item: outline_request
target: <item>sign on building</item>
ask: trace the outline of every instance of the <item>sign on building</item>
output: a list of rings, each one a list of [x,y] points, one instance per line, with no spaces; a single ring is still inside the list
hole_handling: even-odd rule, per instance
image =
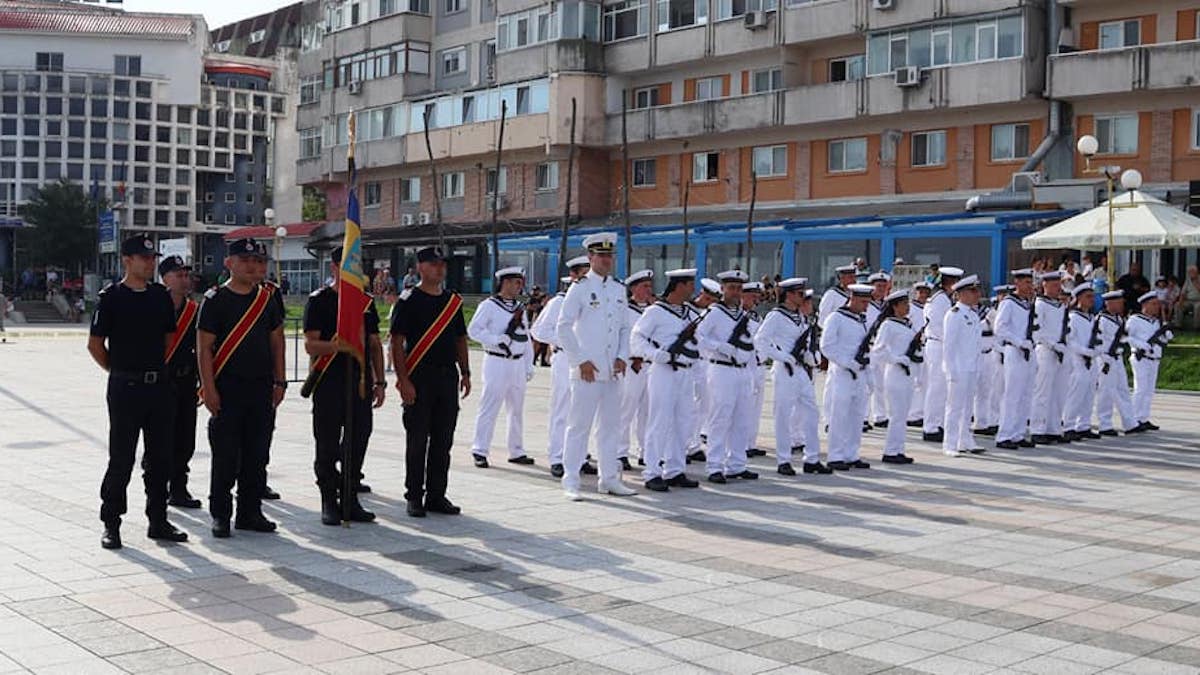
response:
[[[115,212],[111,208],[101,213],[99,221],[99,252],[103,254],[116,253],[117,225],[117,220]]]

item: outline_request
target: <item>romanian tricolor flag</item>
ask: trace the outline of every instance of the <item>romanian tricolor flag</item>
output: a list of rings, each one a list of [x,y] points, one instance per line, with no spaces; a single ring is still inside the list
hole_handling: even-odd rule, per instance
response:
[[[363,270],[359,204],[356,192],[356,172],[354,155],[356,126],[355,115],[351,113],[348,120],[349,142],[348,157],[349,185],[343,249],[338,285],[337,340],[352,349],[352,353],[361,366],[365,366],[365,326],[364,315],[372,301],[367,294],[369,281]],[[360,396],[365,390],[365,368],[360,368],[364,380],[360,384]]]

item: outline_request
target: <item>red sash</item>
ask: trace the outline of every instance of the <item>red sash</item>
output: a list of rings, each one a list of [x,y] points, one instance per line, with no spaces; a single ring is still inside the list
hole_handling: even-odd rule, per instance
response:
[[[451,297],[443,309],[425,333],[417,342],[407,356],[406,363],[407,372],[411,374],[427,353],[434,343],[444,332],[455,315],[461,307],[463,302],[459,294],[451,293]]]
[[[165,363],[169,364],[182,341],[184,336],[189,328],[198,310],[198,303],[190,299],[187,299],[180,315],[177,319],[174,334],[174,338],[166,353],[165,359]]]
[[[256,294],[250,305],[218,349],[214,357],[213,366],[214,370],[213,374],[214,380],[221,372],[233,354],[262,315],[266,308],[272,293],[259,285],[256,289]],[[203,401],[203,391],[201,390],[198,394]]]

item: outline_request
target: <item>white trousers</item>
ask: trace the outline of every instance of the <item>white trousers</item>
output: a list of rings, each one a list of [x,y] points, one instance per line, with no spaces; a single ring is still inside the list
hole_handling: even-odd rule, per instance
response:
[[[1110,359],[1106,357],[1100,357],[1100,371],[1097,393],[1097,415],[1099,422],[1099,429],[1104,430],[1113,429],[1113,407],[1117,408],[1123,425],[1122,430],[1132,429],[1138,422],[1135,415],[1124,364],[1119,357]],[[1104,364],[1108,364],[1107,373],[1104,372]]]
[[[1135,418],[1139,422],[1145,422],[1150,420],[1152,402],[1155,391],[1157,377],[1160,361],[1148,359],[1139,359],[1131,355],[1130,362],[1134,377],[1133,404]]]
[[[753,400],[752,393],[753,367],[740,368],[710,363],[708,377],[708,398],[711,421],[708,430],[708,445],[706,460],[708,473],[738,474],[745,470],[747,461],[745,444]]]
[[[871,376],[870,410],[868,415],[870,423],[878,422],[889,418],[888,398],[885,383],[886,364],[872,362],[870,366]]]
[[[884,368],[882,387],[887,397],[887,408],[890,412],[883,450],[883,456],[904,454],[907,415],[913,395],[912,377],[910,373],[917,369],[912,365],[908,366],[910,372],[906,373],[900,364],[886,364]]]
[[[999,425],[999,409],[1003,386],[1002,372],[999,363],[999,348],[994,348],[987,353],[982,354],[974,404],[974,429],[983,429]]]
[[[819,416],[813,382],[802,367],[794,367],[790,376],[782,363],[776,363],[773,368],[774,397],[772,414],[775,437],[777,466],[791,462],[791,451],[798,425],[803,438],[804,452],[803,461],[810,464],[820,462],[820,443],[818,434]]]
[[[566,490],[578,490],[580,483],[580,470],[588,452],[588,441],[594,423],[598,422],[600,430],[617,430],[620,423],[621,382],[617,380],[586,382],[580,379],[571,379],[571,401],[565,437],[563,486]],[[596,438],[598,479],[603,484],[614,484],[619,480],[620,466],[616,455],[617,433],[599,433]]]
[[[640,373],[635,373],[628,367],[621,381],[621,425],[619,431],[617,455],[620,458],[628,458],[631,444],[631,433],[636,439],[640,456],[644,455],[647,439],[647,426],[648,404],[647,389],[649,362],[644,362]]]
[[[767,373],[767,368],[760,366],[750,366],[753,389],[753,399],[751,404],[750,417],[746,425],[746,449],[757,449],[758,435],[760,422],[764,408]]]
[[[944,451],[968,451],[977,447],[971,428],[971,415],[975,389],[978,378],[978,371],[968,371],[947,379],[947,405],[944,434],[942,447]]]
[[[924,362],[910,366],[912,373],[912,394],[907,416],[907,421],[923,420],[925,407],[925,399],[927,362]]]
[[[688,433],[687,453],[691,454],[701,448],[700,435],[706,431],[705,419],[707,415],[706,401],[707,375],[707,362],[702,360],[695,363],[689,370],[691,377],[690,385],[685,385],[692,398],[692,404],[688,409],[686,421]]]
[[[472,454],[488,457],[495,426],[502,404],[508,410],[508,429],[507,444],[510,459],[525,455],[523,444],[523,408],[527,382],[526,377],[527,367],[524,359],[508,359],[485,354],[482,369],[482,387],[472,447]]]
[[[944,426],[944,420],[946,412],[947,388],[945,375],[942,364],[943,345],[940,340],[930,339],[926,345],[924,360],[925,366],[925,394],[923,431],[927,433],[935,433]]]
[[[1071,362],[1066,399],[1064,403],[1064,429],[1082,432],[1090,431],[1096,391],[1098,367],[1094,362],[1090,368],[1085,363],[1084,358],[1076,354],[1068,354],[1066,358]]]
[[[827,438],[828,461],[854,462],[858,459],[862,433],[862,424],[867,406],[867,385],[865,372],[857,373],[857,377],[853,377],[850,371],[831,365],[827,382],[827,388],[830,405],[828,410],[829,430]]]
[[[548,444],[548,460],[551,465],[563,463],[563,455],[568,415],[571,403],[570,368],[566,353],[558,352],[551,357],[550,414],[548,424],[549,439]]]
[[[1024,440],[1029,418],[1033,380],[1036,370],[1036,361],[1025,359],[1021,350],[1017,346],[1010,345],[1003,347],[1004,360],[1003,369],[1005,391],[1000,405],[1001,417],[996,441],[1017,441]]]
[[[1046,345],[1038,345],[1035,350],[1037,361],[1037,369],[1033,394],[1030,429],[1032,434],[1058,436],[1063,432],[1062,424],[1063,394],[1061,387],[1066,378],[1066,359],[1061,364],[1054,349]]]
[[[673,369],[669,364],[655,363],[649,366],[647,386],[649,417],[644,455],[643,480],[649,481],[656,477],[669,479],[684,472],[688,443],[695,427],[688,425],[689,416],[687,410],[695,408],[692,387],[695,378],[690,369]]]

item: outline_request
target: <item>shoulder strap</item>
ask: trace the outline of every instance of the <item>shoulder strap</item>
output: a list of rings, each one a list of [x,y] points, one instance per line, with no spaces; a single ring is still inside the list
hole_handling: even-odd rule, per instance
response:
[[[198,304],[191,299],[187,299],[180,315],[177,319],[175,327],[173,340],[166,353],[164,361],[169,364],[181,343],[186,332],[189,328],[198,311]]]
[[[444,332],[463,303],[462,298],[456,293],[451,293],[451,297],[434,321],[409,352],[406,359],[406,367],[409,374],[413,371],[428,352],[432,345]]]
[[[213,361],[214,373],[214,379],[219,374],[261,316],[266,308],[272,292],[261,286],[256,291],[256,295],[247,309],[218,349]]]

